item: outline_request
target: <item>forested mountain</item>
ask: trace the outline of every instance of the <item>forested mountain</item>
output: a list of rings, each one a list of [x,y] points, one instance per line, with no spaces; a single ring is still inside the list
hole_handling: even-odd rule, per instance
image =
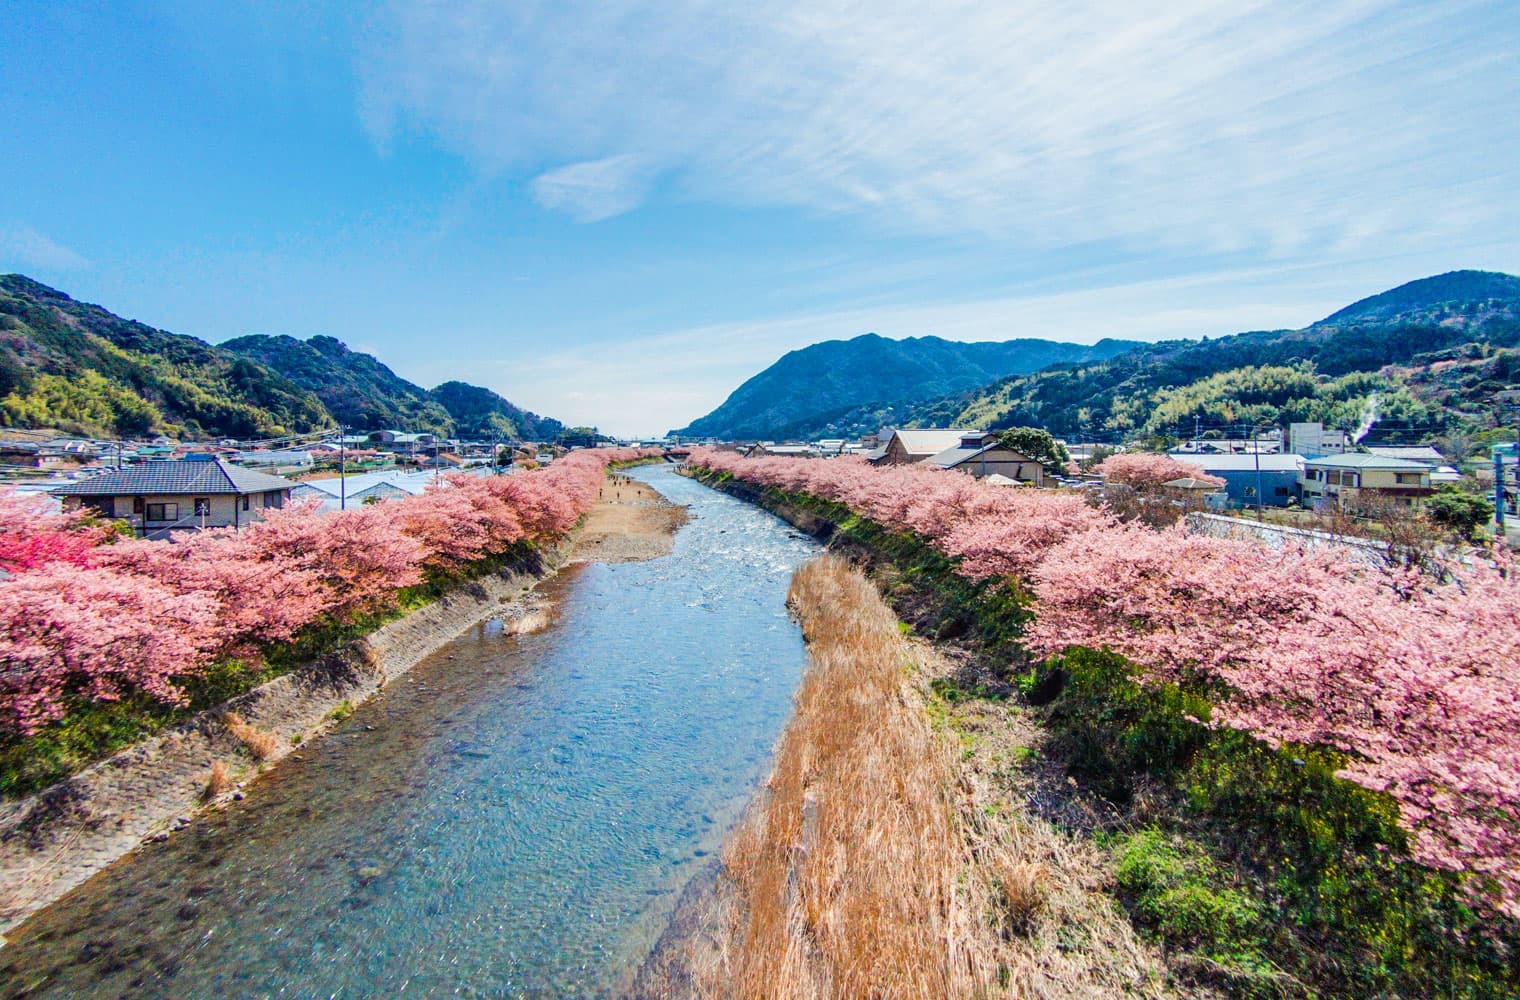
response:
[[[1496,301],[1520,301],[1520,277],[1496,272],[1461,270],[1409,282],[1390,290],[1358,301],[1334,313],[1322,323],[1331,324],[1358,320],[1387,319],[1401,314]]]
[[[129,321],[18,274],[0,276],[0,427],[56,429],[85,435],[271,438],[332,428],[340,422],[359,429],[391,428],[451,435],[551,438],[559,433],[560,423],[522,410],[491,390],[452,381],[431,392],[401,378],[368,353],[354,352],[332,337],[246,336],[218,345]]]
[[[1203,341],[1178,341],[1148,345],[1098,363],[1060,366],[1016,376],[915,407],[896,418],[913,426],[1041,426],[1060,436],[1105,439],[1153,435],[1190,435],[1198,416],[1205,428],[1311,419],[1353,429],[1364,415],[1376,412],[1380,434],[1427,437],[1478,432],[1495,424],[1493,392],[1514,384],[1520,373],[1520,278],[1487,272],[1458,271],[1410,283],[1360,301],[1305,329],[1246,333]],[[869,426],[886,414],[861,410],[848,418]]]
[[[158,433],[247,437],[266,437],[330,427],[332,419],[317,397],[263,366],[192,337],[173,334],[119,317],[18,274],[0,275],[0,425],[11,427],[51,427],[73,433],[130,436]]]
[[[350,350],[346,345],[329,336],[314,336],[304,341],[287,335],[250,335],[227,340],[220,347],[258,362],[316,395],[335,419],[350,427],[365,429],[387,428],[447,435],[453,431],[453,419],[447,410],[424,389],[398,376],[370,354]]]
[[[431,394],[449,413],[455,423],[455,434],[465,437],[486,438],[498,436],[506,439],[515,438],[537,441],[555,440],[564,428],[559,420],[542,417],[518,407],[491,390],[459,381],[449,381],[434,388]]]
[[[1026,339],[995,343],[963,343],[928,337],[891,340],[872,333],[844,341],[829,341],[793,351],[740,386],[718,409],[675,433],[733,439],[815,436],[850,430],[839,418],[863,406],[879,409],[909,405],[980,386],[1005,375],[1036,370],[1060,362],[1081,362],[1108,358],[1137,346],[1132,342],[1105,340],[1090,346]]]
[[[372,429],[389,428],[430,432],[448,436],[521,438],[535,440],[554,438],[561,428],[561,423],[521,409],[492,390],[457,381],[447,382],[430,391],[402,378],[370,354],[354,351],[331,336],[315,336],[304,341],[288,336],[250,335],[226,341],[221,347],[255,360],[316,394],[333,416],[347,426]]]

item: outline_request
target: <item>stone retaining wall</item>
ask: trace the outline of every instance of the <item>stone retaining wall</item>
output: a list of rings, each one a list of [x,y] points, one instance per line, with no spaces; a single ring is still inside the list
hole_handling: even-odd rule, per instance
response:
[[[257,775],[256,766],[222,721],[227,712],[236,712],[246,723],[273,736],[274,749],[265,760],[274,761],[323,728],[335,708],[364,701],[468,628],[490,617],[520,609],[529,589],[563,565],[571,547],[566,543],[532,565],[523,565],[471,582],[352,643],[161,734],[129,748],[38,794],[0,809],[0,935],[149,838],[183,825],[202,805],[214,761],[223,761],[236,781]]]

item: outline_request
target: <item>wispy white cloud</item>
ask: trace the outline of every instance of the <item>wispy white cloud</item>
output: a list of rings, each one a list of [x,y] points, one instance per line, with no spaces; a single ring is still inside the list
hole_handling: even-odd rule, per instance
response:
[[[91,262],[81,254],[51,239],[26,224],[0,228],[0,267],[7,260],[13,260],[17,266],[48,271],[73,271],[91,267]]]
[[[597,160],[574,163],[542,173],[531,182],[531,189],[535,200],[544,207],[565,212],[577,221],[585,223],[600,221],[629,211],[641,202],[650,182],[650,172],[637,156],[625,154]]]
[[[540,176],[534,193],[563,201],[584,219],[624,210],[643,196],[645,185],[614,177],[633,154],[643,169],[663,171],[684,196],[862,215],[877,225],[924,231],[989,233],[1044,247],[1112,240],[1162,253],[1248,251],[1285,258],[1352,247],[1414,246],[1446,238],[1482,216],[1496,226],[1520,222],[1515,164],[1520,148],[1513,115],[1520,30],[1504,2],[1455,2],[1418,8],[1392,1],[1173,0],[922,4],[916,0],[787,0],[732,6],[693,0],[428,3],[396,0],[378,21],[361,66],[366,119],[378,137],[402,128],[429,130],[488,170],[540,172],[544,164],[573,163]]]
[[[1299,328],[1347,304],[1355,294],[1381,289],[1377,279],[1347,282],[1308,278],[1292,268],[1268,268],[1199,277],[1123,283],[1075,291],[879,308],[855,308],[677,330],[579,349],[520,355],[508,361],[471,360],[469,372],[510,398],[573,422],[600,423],[603,429],[625,434],[663,433],[715,408],[736,386],[789,351],[825,340],[850,338],[869,331],[893,338],[933,335],[966,342],[1032,337],[1088,344],[1107,337],[1145,340],[1222,335],[1248,329]],[[462,365],[444,362],[430,378],[457,377]]]

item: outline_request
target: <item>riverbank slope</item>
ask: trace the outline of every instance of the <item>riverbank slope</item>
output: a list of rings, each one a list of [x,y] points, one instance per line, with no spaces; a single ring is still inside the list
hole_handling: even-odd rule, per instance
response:
[[[940,692],[955,667],[930,644],[904,635],[892,610],[860,571],[832,554],[805,565],[794,577],[789,601],[808,638],[811,662],[766,787],[730,840],[700,931],[685,940],[691,995],[707,998],[797,998],[872,995],[948,998],[971,997],[1171,996],[1159,954],[1138,940],[1121,909],[1102,892],[1101,867],[1093,856],[1011,802],[985,772],[999,754],[982,759]]]
[[[1514,923],[1464,907],[1455,876],[1414,865],[1396,853],[1404,841],[1385,802],[1336,776],[1336,763],[1306,746],[1282,752],[1196,724],[1207,709],[1171,690],[1146,691],[1117,656],[1077,649],[1046,669],[1023,653],[1020,637],[1031,611],[1019,585],[969,581],[954,561],[910,531],[885,527],[833,500],[697,469],[694,478],[776,513],[864,567],[902,621],[927,637],[956,667],[933,682],[939,712],[962,739],[964,760],[1013,807],[1008,815],[1049,822],[1074,849],[1100,859],[1093,870],[1104,895],[1123,906],[1143,940],[1164,955],[1166,984],[1189,995],[1296,996],[1515,996]]]

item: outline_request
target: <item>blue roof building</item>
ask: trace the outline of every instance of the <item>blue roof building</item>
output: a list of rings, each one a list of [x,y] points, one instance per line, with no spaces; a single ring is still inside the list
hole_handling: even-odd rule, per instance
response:
[[[1174,453],[1169,457],[1197,467],[1206,473],[1224,479],[1229,502],[1234,506],[1257,506],[1259,484],[1262,506],[1284,507],[1301,497],[1299,479],[1305,461],[1304,457],[1294,454],[1243,454],[1221,455]]]

